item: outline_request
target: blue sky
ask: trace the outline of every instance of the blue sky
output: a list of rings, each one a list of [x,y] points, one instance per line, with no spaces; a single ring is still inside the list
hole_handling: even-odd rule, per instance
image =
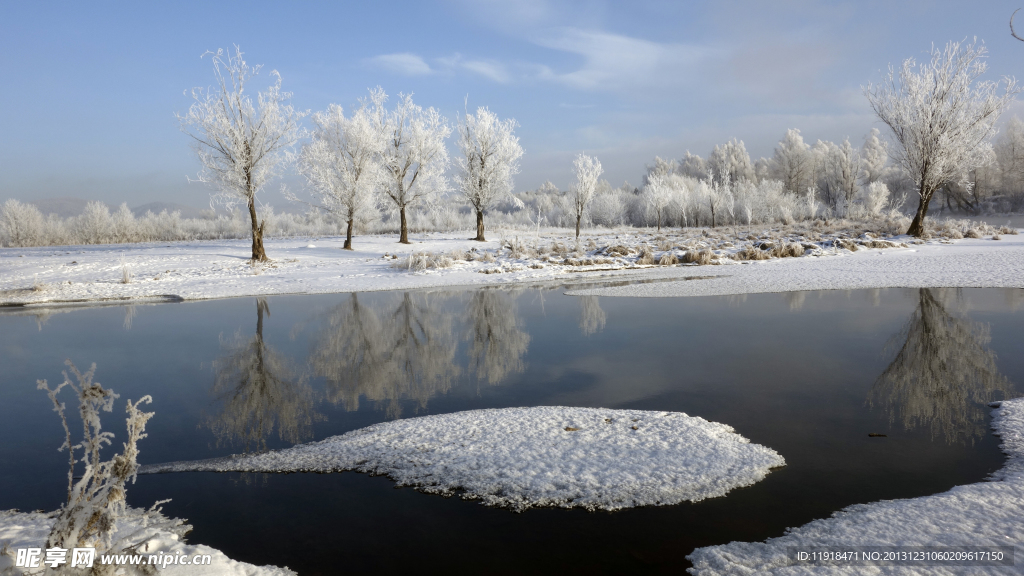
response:
[[[453,123],[468,96],[470,110],[485,104],[502,117],[516,117],[525,154],[516,189],[534,189],[547,179],[564,188],[570,183],[572,157],[582,151],[599,157],[612,184],[636,183],[654,155],[676,159],[687,150],[705,157],[713,146],[734,137],[742,139],[753,157],[768,156],[787,128],[800,128],[806,141],[851,139],[857,146],[876,123],[860,88],[906,57],[924,57],[930,45],[977,36],[990,49],[989,78],[1017,74],[1024,64],[1024,44],[1009,37],[1007,19],[1024,2],[858,1],[585,2],[529,0],[502,2],[453,0],[445,2],[172,2],[2,2],[0,15],[0,198],[34,199],[67,196],[138,205],[156,200],[204,207],[210,191],[186,180],[200,169],[173,115],[189,108],[188,88],[209,85],[213,77],[210,61],[199,57],[204,51],[239,44],[249,63],[265,65],[256,86],[269,85],[268,70],[278,70],[298,109],[321,110],[333,102],[349,108],[377,84],[393,95],[411,91],[417,104],[439,108]],[[264,193],[264,202],[285,205],[275,186]]]

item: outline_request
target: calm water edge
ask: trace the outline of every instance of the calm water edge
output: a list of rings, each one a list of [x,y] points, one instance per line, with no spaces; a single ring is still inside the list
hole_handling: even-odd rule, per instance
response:
[[[672,299],[570,297],[560,287],[246,298],[150,306],[0,310],[0,509],[56,509],[66,494],[66,455],[56,451],[63,440],[60,423],[36,379],[58,384],[66,357],[83,370],[97,363],[96,380],[122,396],[103,426],[123,438],[123,401],[153,395],[149,437],[140,442],[141,464],[196,459],[277,448],[327,437],[392,419],[484,408],[554,405],[679,411],[731,425],[743,436],[780,452],[789,463],[754,486],[699,503],[608,512],[542,509],[516,513],[394,487],[390,480],[356,473],[266,475],[197,473],[142,476],[128,491],[129,504],[143,506],[171,497],[164,511],[195,526],[189,541],[210,545],[241,561],[288,566],[302,574],[375,573],[680,573],[694,547],[740,540],[760,541],[855,503],[927,495],[983,479],[1005,461],[989,428],[988,401],[1019,395],[1024,387],[1024,290],[972,289],[841,291]]]

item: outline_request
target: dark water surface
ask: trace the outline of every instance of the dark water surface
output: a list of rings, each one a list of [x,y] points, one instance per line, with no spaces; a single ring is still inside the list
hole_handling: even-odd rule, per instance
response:
[[[987,402],[1018,395],[1024,381],[1022,290],[888,290],[666,299],[568,297],[557,288],[268,297],[150,306],[0,311],[0,509],[55,509],[66,491],[66,455],[57,452],[63,431],[36,379],[59,383],[65,357],[84,370],[97,363],[96,380],[122,395],[104,427],[123,438],[123,401],[151,393],[155,415],[140,446],[142,463],[199,459],[317,440],[390,419],[494,407],[553,405],[681,411],[731,425],[743,436],[778,451],[789,463],[753,486],[701,503],[608,512],[544,509],[516,513],[393,487],[391,480],[356,473],[267,475],[196,473],[141,476],[128,492],[129,503],[138,507],[172,497],[163,510],[194,525],[189,541],[211,545],[238,561],[289,566],[303,574],[368,573],[678,573],[690,565],[684,557],[697,546],[768,538],[855,503],[924,495],[982,480],[1005,460],[989,430]]]

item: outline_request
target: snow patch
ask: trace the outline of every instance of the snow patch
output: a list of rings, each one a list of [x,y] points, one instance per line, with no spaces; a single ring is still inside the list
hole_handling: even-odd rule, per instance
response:
[[[851,506],[826,519],[817,520],[798,528],[790,529],[786,535],[759,543],[733,542],[729,544],[696,549],[688,558],[695,564],[690,573],[702,576],[725,574],[813,574],[817,575],[862,574],[1020,574],[1024,537],[1024,398],[1002,402],[993,413],[993,429],[1002,439],[1001,449],[1009,456],[1006,465],[992,476],[991,481],[956,487],[944,493],[911,499],[891,500]],[[849,549],[854,546],[1015,546],[1015,567],[912,567],[832,566],[799,564],[787,556],[789,546],[813,546]]]
[[[133,536],[132,540],[146,540],[137,553],[143,555],[143,562],[148,561],[148,555],[186,555],[193,558],[197,555],[211,555],[211,563],[207,565],[193,565],[171,564],[158,568],[157,573],[166,576],[289,576],[296,574],[293,570],[271,566],[258,566],[233,560],[221,552],[208,546],[187,544],[174,534],[154,528],[145,524],[142,510],[128,508],[126,515],[118,519],[113,537],[114,542],[129,534],[140,533],[142,537]],[[46,540],[54,521],[52,514],[38,512],[26,513],[11,510],[0,512],[0,551],[5,545],[10,555],[0,554],[0,574],[22,574],[21,569],[14,567],[15,559],[14,555],[19,548],[45,548]],[[68,569],[70,574],[84,571]],[[100,560],[97,556],[94,564],[98,566]],[[41,573],[41,569],[34,569],[32,573]]]
[[[785,465],[783,457],[767,447],[751,443],[729,426],[682,413],[566,407],[535,407],[476,410],[382,423],[317,442],[261,454],[143,466],[139,473],[202,471],[237,472],[335,472],[350,470],[389,476],[400,486],[413,486],[426,493],[449,495],[459,493],[464,499],[480,499],[484,505],[505,507],[517,511],[540,506],[612,510],[645,505],[667,505],[721,496],[738,487],[749,486],[763,479],[771,469]]]

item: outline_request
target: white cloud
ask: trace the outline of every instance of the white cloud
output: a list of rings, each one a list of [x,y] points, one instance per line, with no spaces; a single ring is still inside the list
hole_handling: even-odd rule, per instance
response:
[[[461,67],[465,69],[485,77],[493,81],[504,84],[511,82],[511,77],[503,65],[499,63],[479,60],[461,62]]]
[[[433,71],[427,63],[420,56],[410,53],[397,53],[376,56],[367,60],[368,65],[383,68],[395,73],[410,76],[430,75]]]
[[[555,28],[533,37],[534,43],[544,47],[580,55],[584,60],[583,67],[571,72],[557,73],[548,66],[540,66],[538,78],[557,82],[576,88],[589,90],[598,89],[619,90],[680,83],[714,52],[704,47],[681,44],[661,43],[600,31],[590,31],[573,28]]]

